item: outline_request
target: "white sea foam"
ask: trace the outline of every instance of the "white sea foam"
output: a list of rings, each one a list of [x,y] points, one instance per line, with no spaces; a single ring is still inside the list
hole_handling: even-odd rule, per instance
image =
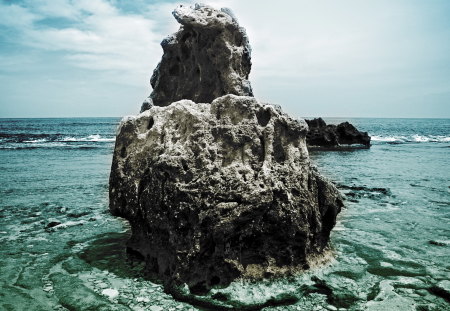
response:
[[[371,140],[373,141],[388,142],[406,142],[407,140],[408,139],[404,136],[383,136],[373,135],[375,136],[371,136]]]
[[[101,139],[101,136],[99,134],[95,134],[93,135],[89,135],[87,138],[88,141],[97,141]]]
[[[92,136],[82,138],[66,137],[60,140],[52,141],[47,140],[43,139],[18,142],[13,142],[0,144],[0,149],[25,149],[48,148],[67,148],[72,149],[95,148],[101,145],[95,143],[102,142],[114,142],[116,138],[103,138],[98,135],[90,135]]]
[[[62,140],[62,141],[67,142],[111,142],[115,141],[115,138],[105,138],[98,134],[94,134],[86,137],[77,138],[73,137],[64,137]]]
[[[65,140],[65,141],[84,142],[106,142],[115,141],[115,138],[105,138],[98,134],[93,134],[86,137],[77,138],[69,137],[66,139]]]
[[[103,138],[99,135],[97,134],[93,134],[95,135],[91,135],[86,138],[85,141],[102,142],[110,142],[115,141],[115,138]]]
[[[116,298],[119,294],[119,292],[115,289],[111,288],[107,288],[102,291],[102,294],[110,298],[111,299],[112,299]]]
[[[77,141],[78,140],[74,137],[66,137],[62,139],[62,141],[73,142]]]
[[[430,137],[423,136],[421,135],[416,134],[412,136],[413,140],[416,142],[426,142],[430,141]]]
[[[45,144],[49,143],[68,142],[114,142],[116,138],[109,138],[101,137],[101,135],[97,134],[93,134],[86,137],[82,137],[78,138],[72,136],[68,136],[63,138],[59,140],[54,140],[54,141],[46,139],[26,140],[21,143],[34,144]]]
[[[43,143],[48,141],[45,139],[37,139],[35,140],[29,140],[23,142],[25,143]]]
[[[58,229],[64,229],[70,227],[83,225],[86,222],[84,221],[67,221],[67,222],[59,224],[51,228],[55,229],[53,230]]]
[[[401,143],[414,143],[435,142],[450,142],[450,138],[449,136],[437,135],[428,135],[430,136],[425,135],[413,134],[415,135],[407,136],[391,136],[375,135],[371,136],[371,140],[375,142]]]

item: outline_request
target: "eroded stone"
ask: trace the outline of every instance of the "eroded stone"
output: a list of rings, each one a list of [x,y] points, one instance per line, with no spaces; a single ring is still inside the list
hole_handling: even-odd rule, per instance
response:
[[[292,118],[270,105],[260,103],[252,97],[226,95],[206,104],[183,100],[164,107],[155,106],[134,118],[125,119],[122,123],[117,137],[110,179],[110,209],[112,213],[130,220],[133,234],[128,247],[140,253],[146,260],[149,270],[168,282],[187,283],[193,292],[202,292],[214,286],[228,284],[237,277],[261,278],[306,269],[312,264],[313,258],[320,255],[328,245],[329,235],[342,204],[341,198],[336,188],[319,174],[309,160],[305,139],[307,127],[304,122]]]
[[[216,98],[228,94],[252,96],[253,92],[248,78],[251,68],[251,48],[244,28],[240,27],[236,19],[229,9],[217,10],[209,6],[196,4],[193,8],[181,5],[173,11],[173,15],[181,25],[179,31],[164,39],[161,44],[164,53],[160,62],[154,71],[150,81],[154,92],[142,103],[141,112],[150,109],[153,105],[160,106],[165,106],[182,99],[189,99],[195,102],[210,103]]]

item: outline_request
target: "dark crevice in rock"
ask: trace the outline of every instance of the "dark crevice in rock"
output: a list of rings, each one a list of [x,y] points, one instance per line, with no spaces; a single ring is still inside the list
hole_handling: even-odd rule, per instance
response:
[[[150,118],[148,122],[147,129],[148,130],[149,130],[153,127],[154,123],[154,119],[152,118]]]
[[[271,114],[270,109],[261,109],[257,112],[256,116],[257,115],[258,122],[261,126],[265,127],[269,122],[271,117]]]
[[[126,147],[122,147],[120,150],[120,156],[123,158],[127,157],[126,156]]]

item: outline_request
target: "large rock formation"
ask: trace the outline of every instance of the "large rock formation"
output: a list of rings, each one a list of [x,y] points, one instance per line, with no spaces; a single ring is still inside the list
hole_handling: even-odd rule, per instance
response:
[[[164,52],[162,59],[151,77],[151,83],[153,90],[150,96],[142,105],[141,112],[149,109],[152,105],[165,106],[182,99],[189,99],[195,102],[202,102],[209,103],[216,98],[228,94],[247,96],[253,96],[252,89],[248,78],[251,68],[251,48],[244,28],[240,27],[236,19],[229,9],[216,10],[208,6],[196,4],[194,8],[180,6],[172,13],[181,26],[179,31],[163,40],[161,44]]]
[[[111,212],[130,221],[134,233],[128,246],[145,256],[150,269],[165,279],[187,282],[191,288],[203,289],[216,285],[225,285],[238,276],[247,275],[265,276],[287,268],[301,268],[307,266],[311,258],[320,254],[327,246],[329,235],[341,206],[340,196],[334,187],[317,173],[310,163],[305,142],[307,127],[304,123],[293,119],[272,106],[259,103],[254,98],[226,95],[215,100],[210,104],[198,104],[185,99],[165,107],[155,107],[122,123],[116,143],[110,183],[110,204]]]
[[[196,84],[189,86],[196,99],[203,93],[208,103],[198,103],[185,99],[169,104],[171,89],[176,93],[195,68],[196,62],[189,60],[179,65],[184,67],[178,78],[163,86],[161,79],[153,97],[164,99],[165,104],[154,106],[135,117],[128,117],[122,121],[117,136],[110,178],[110,209],[113,214],[129,219],[132,230],[129,249],[139,253],[145,258],[148,270],[168,284],[187,283],[193,293],[202,293],[214,286],[225,286],[238,277],[262,278],[307,269],[327,247],[330,233],[342,205],[341,197],[335,187],[320,175],[309,160],[305,139],[308,127],[304,121],[293,119],[274,106],[258,102],[255,98],[230,94],[209,100],[231,89],[223,89],[225,79],[217,79],[207,85],[197,79],[197,86],[201,91],[196,93]],[[174,14],[182,23],[187,18],[190,31],[211,27],[219,35],[231,34],[230,27],[241,30],[233,33],[239,36],[244,33],[231,16],[204,6],[197,6],[193,9],[180,8]],[[216,60],[218,64],[206,62],[201,65],[206,72],[236,68],[232,63],[237,58],[227,57]],[[173,42],[172,50],[180,51],[188,47],[190,56],[199,46]],[[239,40],[232,45],[227,41],[228,51],[241,50]],[[203,37],[209,39],[201,44],[216,42],[216,37]],[[176,58],[166,59],[168,67],[176,62]],[[207,94],[209,86],[214,93]],[[195,38],[203,36],[199,31]]]
[[[329,124],[328,126],[322,118],[318,118],[310,120],[305,120],[309,127],[309,130],[306,137],[307,146],[315,147],[319,146],[332,148],[344,145],[360,145],[369,148],[371,139],[367,132],[361,132],[348,122],[344,122],[337,125]]]

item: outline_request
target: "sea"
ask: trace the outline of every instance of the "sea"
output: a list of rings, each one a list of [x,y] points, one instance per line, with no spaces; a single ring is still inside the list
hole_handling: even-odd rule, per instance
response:
[[[165,292],[161,283],[145,278],[143,263],[125,252],[125,244],[130,234],[129,223],[108,213],[108,182],[116,131],[121,118],[59,118],[55,119],[0,119],[0,310],[173,310],[362,310],[377,311],[404,310],[433,311],[450,310],[450,119],[388,119],[372,118],[324,119],[330,124],[348,121],[372,137],[371,149],[314,150],[310,152],[311,160],[323,174],[335,183],[345,197],[345,206],[331,235],[332,258],[322,267],[292,277],[257,282],[238,280],[228,287],[214,289],[210,295],[202,298],[203,306],[178,301]]]

